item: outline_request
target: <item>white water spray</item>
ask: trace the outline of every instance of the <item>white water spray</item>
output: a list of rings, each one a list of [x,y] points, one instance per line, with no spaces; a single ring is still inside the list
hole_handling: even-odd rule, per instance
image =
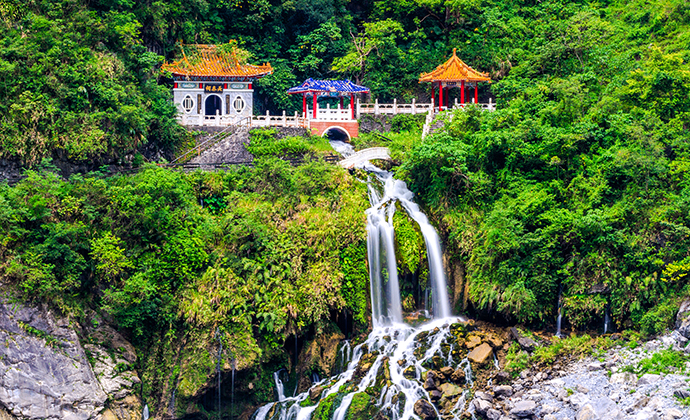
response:
[[[439,358],[449,365],[464,370],[467,385],[472,385],[472,373],[469,361],[454,348],[452,329],[455,323],[466,321],[461,318],[451,318],[440,240],[435,230],[413,200],[413,194],[402,181],[395,180],[392,175],[366,163],[363,167],[373,175],[369,183],[369,196],[371,208],[367,210],[368,256],[369,262],[373,329],[366,341],[352,348],[349,341],[344,341],[339,354],[343,369],[342,373],[312,385],[311,391],[317,386],[322,388],[319,400],[323,400],[345,389],[346,393],[330,416],[331,420],[344,420],[356,395],[375,385],[386,369],[390,384],[381,385],[380,395],[376,401],[378,408],[385,417],[395,420],[407,420],[418,418],[414,411],[415,402],[423,398],[431,404],[430,394],[423,387],[423,378],[433,360]],[[397,203],[419,226],[426,243],[434,320],[419,327],[412,327],[402,323],[402,311],[395,253],[395,238],[393,219]],[[309,396],[309,391],[292,397],[284,397],[283,386],[276,371],[274,378],[280,401],[265,405],[255,412],[253,420],[308,420],[318,407],[318,402],[312,405],[305,404]],[[374,183],[379,183],[383,188],[380,194]]]

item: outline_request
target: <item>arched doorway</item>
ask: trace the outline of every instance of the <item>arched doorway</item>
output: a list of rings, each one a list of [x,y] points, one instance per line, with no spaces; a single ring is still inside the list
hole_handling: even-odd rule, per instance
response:
[[[350,140],[350,136],[348,132],[344,129],[340,127],[334,126],[336,127],[331,127],[327,129],[323,132],[322,136],[330,140],[334,140],[346,142]]]
[[[209,95],[205,101],[205,115],[209,116],[220,115],[222,114],[222,103],[221,98],[217,95]]]

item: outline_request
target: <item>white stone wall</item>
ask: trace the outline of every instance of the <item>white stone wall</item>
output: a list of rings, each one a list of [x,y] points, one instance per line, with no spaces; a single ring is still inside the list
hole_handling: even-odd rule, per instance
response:
[[[173,88],[173,100],[178,110],[178,118],[184,125],[216,125],[220,124],[218,120],[206,118],[206,99],[210,96],[216,95],[220,97],[221,103],[220,115],[224,124],[245,117],[251,117],[253,114],[253,89],[248,89],[250,83],[244,82],[209,82],[207,83],[227,83],[228,88],[219,93],[205,93],[203,88],[199,89],[199,83],[203,84],[207,82],[187,82],[180,81],[177,88]],[[190,112],[185,112],[182,105],[183,99],[189,95],[194,103]],[[234,107],[235,101],[239,96],[244,102],[244,107],[240,112]],[[193,84],[194,88],[185,88],[183,84]],[[198,95],[201,95],[201,107],[198,106]],[[230,103],[228,114],[227,99]]]

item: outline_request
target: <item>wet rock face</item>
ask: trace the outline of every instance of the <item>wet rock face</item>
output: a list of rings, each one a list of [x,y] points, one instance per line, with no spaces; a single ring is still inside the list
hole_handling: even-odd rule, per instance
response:
[[[677,331],[685,337],[690,339],[690,299],[685,299],[681,304],[677,313],[676,322],[675,326]]]
[[[424,420],[432,420],[437,418],[436,412],[431,404],[424,399],[420,399],[415,403],[414,407],[414,411],[418,416]]]
[[[116,364],[99,345],[91,347],[98,356],[91,356],[98,360],[103,360],[99,373],[108,391],[115,393],[109,395],[104,389],[104,385],[97,378],[77,334],[68,319],[56,317],[47,308],[36,308],[0,300],[0,380],[0,407],[5,406],[9,413],[20,419],[36,419],[43,418],[75,420],[97,418],[104,414],[106,400],[110,397],[114,410],[120,409],[122,416],[110,411],[114,418],[122,420],[137,420],[141,417],[140,400],[132,396],[129,388],[139,377],[134,373],[121,380],[115,371]],[[116,402],[118,398],[125,400],[122,406]]]

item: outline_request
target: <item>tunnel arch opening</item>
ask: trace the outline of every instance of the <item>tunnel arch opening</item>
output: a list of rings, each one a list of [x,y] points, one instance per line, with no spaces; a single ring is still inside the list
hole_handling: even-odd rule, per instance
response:
[[[349,133],[343,128],[338,126],[330,127],[323,132],[322,136],[329,140],[346,141],[350,141],[351,138]]]

